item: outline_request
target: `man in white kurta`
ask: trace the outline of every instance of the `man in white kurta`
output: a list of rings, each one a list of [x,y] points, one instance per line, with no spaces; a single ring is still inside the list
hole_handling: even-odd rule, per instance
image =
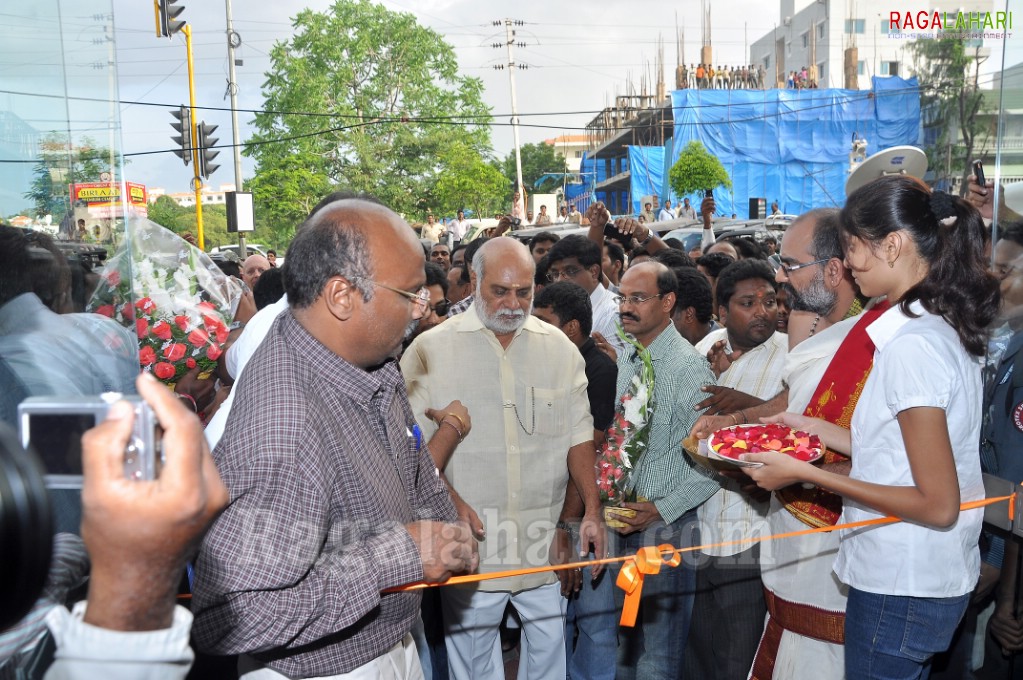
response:
[[[472,260],[477,277],[476,298],[468,310],[416,338],[400,361],[413,411],[428,439],[440,425],[425,416],[426,408],[438,408],[458,398],[472,414],[472,428],[443,468],[450,484],[483,523],[485,539],[480,541],[480,574],[547,565],[549,546],[564,500],[570,474],[586,503],[585,521],[598,526],[600,510],[594,474],[593,432],[583,358],[573,343],[558,329],[530,315],[534,263],[526,247],[512,239],[497,238],[484,245]],[[453,679],[504,678],[498,628],[509,600],[523,622],[522,661],[526,677],[563,680],[566,674],[564,631],[565,600],[553,571],[519,577],[485,581],[468,587],[446,587],[442,593],[450,671]]]
[[[685,660],[685,677],[716,677],[724,680],[745,678],[753,660],[763,628],[762,621],[766,611],[760,576],[758,544],[742,543],[705,548],[700,551],[701,568],[697,572],[697,590]],[[723,270],[717,281],[719,316],[726,327],[709,333],[695,348],[705,356],[716,342],[725,341],[725,354],[742,353],[718,377],[717,384],[767,401],[783,389],[782,377],[788,345],[788,335],[776,331],[777,301],[773,270],[763,261],[745,260],[731,265]],[[742,492],[740,483],[735,479],[719,478],[722,488],[698,508],[701,544],[710,545],[752,538],[766,534],[767,502]]]

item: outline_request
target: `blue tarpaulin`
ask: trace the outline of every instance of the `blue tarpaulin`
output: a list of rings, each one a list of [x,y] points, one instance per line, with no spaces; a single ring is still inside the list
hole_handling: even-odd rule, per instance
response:
[[[840,206],[844,203],[851,137],[855,132],[868,140],[870,155],[893,146],[918,144],[920,135],[919,87],[916,78],[874,77],[872,91],[834,89],[774,90],[673,90],[674,138],[669,158],[675,159],[690,140],[698,140],[723,163],[733,182],[733,190],[715,190],[718,214],[748,216],[748,199],[759,197],[778,202],[783,213],[798,214],[815,207]],[[642,195],[657,193],[663,198],[667,195],[667,176],[663,177],[659,192],[649,189],[646,167],[657,167],[649,161],[661,149],[630,147],[631,186],[634,205]],[[698,205],[703,196],[691,195],[692,202]],[[644,173],[637,177],[636,168]]]
[[[641,200],[642,196],[664,196],[666,184],[665,170],[665,147],[651,147],[629,146],[628,151],[632,212],[637,213],[642,212]]]

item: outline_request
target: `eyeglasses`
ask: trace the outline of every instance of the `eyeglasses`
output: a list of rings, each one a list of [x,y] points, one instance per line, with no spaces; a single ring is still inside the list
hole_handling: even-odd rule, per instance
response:
[[[546,277],[549,282],[556,282],[560,279],[572,279],[584,270],[576,267],[569,267],[560,271],[552,271],[548,273]]]
[[[430,307],[430,292],[425,286],[419,289],[416,293],[412,293],[380,283],[364,277],[359,278],[381,288],[394,292],[406,298],[410,301],[418,308],[421,313],[425,313]]]
[[[786,275],[790,275],[793,272],[803,268],[828,262],[834,258],[825,258],[805,263],[799,263],[791,265],[786,264],[783,262],[780,267]]]
[[[993,265],[993,272],[996,278],[1001,281],[1005,280],[1017,267],[1013,264],[999,264],[997,263]]]
[[[444,299],[431,307],[434,312],[439,316],[446,316],[449,310],[452,303],[448,299]]]
[[[633,306],[637,306],[640,304],[655,298],[661,298],[664,294],[659,293],[645,297],[641,297],[637,295],[624,296],[618,295],[613,296],[613,299],[619,306],[627,302]]]

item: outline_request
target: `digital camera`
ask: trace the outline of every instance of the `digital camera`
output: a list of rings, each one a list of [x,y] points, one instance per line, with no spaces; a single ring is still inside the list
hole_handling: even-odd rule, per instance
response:
[[[151,408],[138,396],[109,392],[96,396],[59,396],[31,397],[19,403],[18,412],[19,433],[22,446],[31,447],[36,451],[44,467],[47,488],[78,489],[82,488],[82,457],[81,438],[84,433],[104,420],[110,407],[118,401],[124,400],[132,405],[135,413],[132,433],[124,453],[124,478],[138,481],[157,479],[164,461],[161,443],[162,435],[157,419]]]

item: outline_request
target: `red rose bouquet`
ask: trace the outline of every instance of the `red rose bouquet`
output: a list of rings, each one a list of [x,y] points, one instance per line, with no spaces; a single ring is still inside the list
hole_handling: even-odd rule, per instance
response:
[[[128,238],[100,274],[101,282],[90,302],[91,310],[109,317],[134,330],[138,339],[140,367],[168,384],[173,384],[187,372],[199,366],[201,378],[214,369],[228,335],[228,324],[242,292],[240,284],[223,274],[204,253],[171,232],[147,220],[135,219],[129,221]]]
[[[634,474],[636,465],[647,448],[654,405],[654,374],[650,352],[631,337],[627,336],[619,325],[618,334],[629,345],[634,348],[642,362],[639,374],[635,376],[616,407],[614,418],[607,431],[605,441],[598,452],[596,467],[597,485],[601,500],[608,506],[620,506],[623,502],[636,500]],[[609,525],[616,526],[609,518]],[[609,514],[605,507],[605,518]]]

